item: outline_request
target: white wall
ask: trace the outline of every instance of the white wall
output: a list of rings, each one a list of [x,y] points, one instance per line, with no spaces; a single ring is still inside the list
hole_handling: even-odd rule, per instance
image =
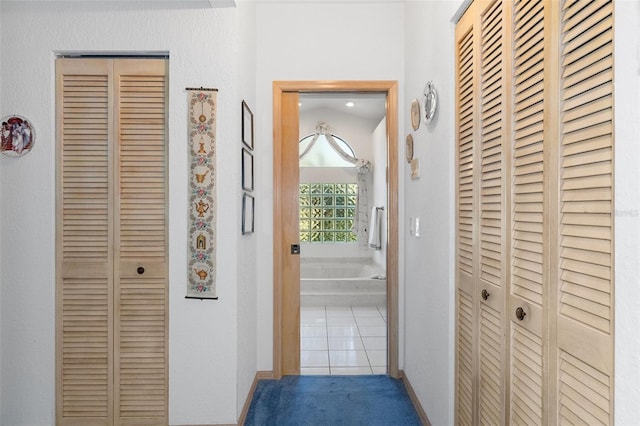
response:
[[[357,183],[357,172],[355,167],[300,167],[300,176],[299,178],[301,183],[323,182],[330,183]]]
[[[615,340],[615,417],[617,425],[636,425],[640,416],[640,386],[640,292],[640,167],[640,39],[640,2],[633,0],[617,0],[615,4],[615,179]]]
[[[273,170],[272,127],[272,81],[280,80],[399,80],[401,89],[404,74],[403,47],[404,42],[403,19],[403,7],[401,3],[364,3],[315,1],[302,3],[281,2],[257,5],[257,86],[258,109],[263,112],[257,119],[258,136],[264,147],[257,161],[262,167],[258,176],[261,186],[258,196],[258,227],[265,231],[259,235],[258,249],[262,256],[258,260],[258,366],[259,370],[271,370],[273,363],[272,351],[273,331],[273,279],[272,258],[273,236],[271,232],[273,217],[272,174]],[[400,92],[400,114],[402,114],[403,96]]]
[[[454,282],[452,273],[454,217],[453,203],[454,123],[453,110],[454,102],[453,79],[454,59],[453,28],[450,20],[461,2],[455,1],[438,1],[422,2],[406,2],[405,17],[405,58],[406,62],[405,101],[408,106],[413,99],[424,100],[423,91],[427,81],[433,81],[439,95],[439,106],[435,117],[427,127],[423,118],[417,131],[412,130],[408,113],[401,117],[406,134],[412,134],[414,141],[414,157],[420,161],[420,178],[414,181],[410,177],[410,165],[403,160],[401,167],[405,189],[405,221],[411,217],[420,219],[420,237],[409,236],[409,225],[405,231],[405,276],[406,284],[405,309],[406,327],[405,372],[432,424],[439,425],[453,424],[453,384]],[[405,158],[403,136],[401,160]]]
[[[237,350],[238,363],[237,380],[237,408],[240,413],[247,397],[257,369],[257,315],[256,283],[257,239],[256,234],[241,236],[238,246],[238,300],[237,317],[238,321],[237,334],[238,345]],[[255,72],[256,50],[255,25],[255,3],[249,2],[237,2],[238,10],[237,28],[243,29],[239,33],[239,67],[238,71],[239,79],[238,99],[245,99],[254,114],[263,113],[255,109],[256,103],[256,87]],[[240,150],[240,131],[235,131],[235,138],[229,141],[231,145]],[[236,191],[237,198],[236,205],[241,209],[242,201],[241,191]],[[261,140],[254,141],[255,152],[258,152],[263,144]],[[255,183],[256,191],[262,183],[256,180]],[[254,170],[259,170],[260,164],[254,163]],[[240,111],[240,102],[234,107]]]
[[[387,137],[386,116],[378,124],[372,134],[373,142],[373,154],[372,159],[373,169],[372,173],[373,189],[370,193],[370,206],[384,207],[382,213],[381,246],[381,250],[370,250],[374,261],[386,275],[387,247],[388,240],[387,235],[388,206],[387,193]]]
[[[54,93],[54,50],[107,51],[168,51],[170,55],[169,125],[170,281],[170,383],[169,412],[171,424],[234,423],[237,418],[237,383],[241,376],[246,389],[246,375],[238,371],[238,349],[246,347],[251,350],[251,343],[238,343],[238,311],[249,312],[253,309],[251,300],[239,304],[237,298],[253,291],[250,284],[238,289],[240,154],[239,130],[240,100],[238,93],[238,22],[235,9],[169,10],[136,10],[123,3],[112,5],[97,5],[39,2],[10,3],[2,4],[1,36],[2,74],[2,109],[31,118],[37,127],[37,139],[34,150],[20,159],[0,158],[1,226],[2,315],[1,414],[0,423],[10,425],[48,425],[54,423],[55,339],[54,160],[55,156]],[[218,204],[218,238],[217,263],[218,301],[186,300],[187,193],[188,177],[185,87],[219,87],[218,101],[217,150]],[[251,367],[252,361],[241,357],[242,369]],[[243,330],[252,330],[255,324],[242,324]],[[252,281],[251,271],[241,279]],[[251,97],[252,89],[242,92]],[[253,79],[249,73],[243,81]]]

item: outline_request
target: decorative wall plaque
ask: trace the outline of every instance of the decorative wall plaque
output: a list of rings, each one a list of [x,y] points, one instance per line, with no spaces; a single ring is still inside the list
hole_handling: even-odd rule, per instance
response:
[[[429,124],[434,117],[437,109],[437,99],[438,101],[437,92],[435,86],[433,82],[429,81],[426,85],[424,91],[424,97],[425,95],[424,104],[425,124]]]
[[[18,115],[8,116],[2,118],[0,128],[1,143],[0,144],[0,152],[6,156],[15,157],[19,157],[29,153],[35,142],[35,130],[30,120]]]

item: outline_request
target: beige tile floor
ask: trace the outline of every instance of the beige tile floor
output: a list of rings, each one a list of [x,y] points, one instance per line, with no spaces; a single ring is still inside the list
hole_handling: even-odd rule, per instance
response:
[[[301,307],[300,317],[301,333],[301,375],[353,375],[386,374],[387,370],[386,347],[387,343],[386,332],[387,328],[386,321],[386,307]]]

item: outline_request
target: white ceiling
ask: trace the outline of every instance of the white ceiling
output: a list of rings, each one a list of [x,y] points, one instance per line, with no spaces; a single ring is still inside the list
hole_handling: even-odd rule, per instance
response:
[[[232,7],[236,6],[236,0],[46,0],[51,2],[86,3],[84,2],[101,3],[109,3],[116,4],[121,3],[145,5],[151,8],[158,7],[183,8],[187,9],[194,8],[211,8]],[[0,0],[0,2],[9,3],[14,3],[40,1],[42,0]]]
[[[366,93],[302,93],[300,96],[300,113],[310,113],[315,110],[328,109],[338,112],[352,115],[378,123],[386,115],[386,98],[385,94]],[[347,101],[354,101],[355,107],[348,107],[345,105]]]

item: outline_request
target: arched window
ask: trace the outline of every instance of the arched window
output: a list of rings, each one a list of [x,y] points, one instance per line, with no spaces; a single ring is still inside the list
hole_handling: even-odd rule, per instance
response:
[[[299,152],[301,156],[304,153],[317,135],[317,141],[306,154],[300,158],[300,167],[352,167],[355,165],[348,161],[337,152],[335,148],[331,146],[325,134],[312,134],[301,139],[299,145]],[[346,141],[335,135],[331,135],[341,151],[348,156],[353,158],[357,158],[353,150]]]

